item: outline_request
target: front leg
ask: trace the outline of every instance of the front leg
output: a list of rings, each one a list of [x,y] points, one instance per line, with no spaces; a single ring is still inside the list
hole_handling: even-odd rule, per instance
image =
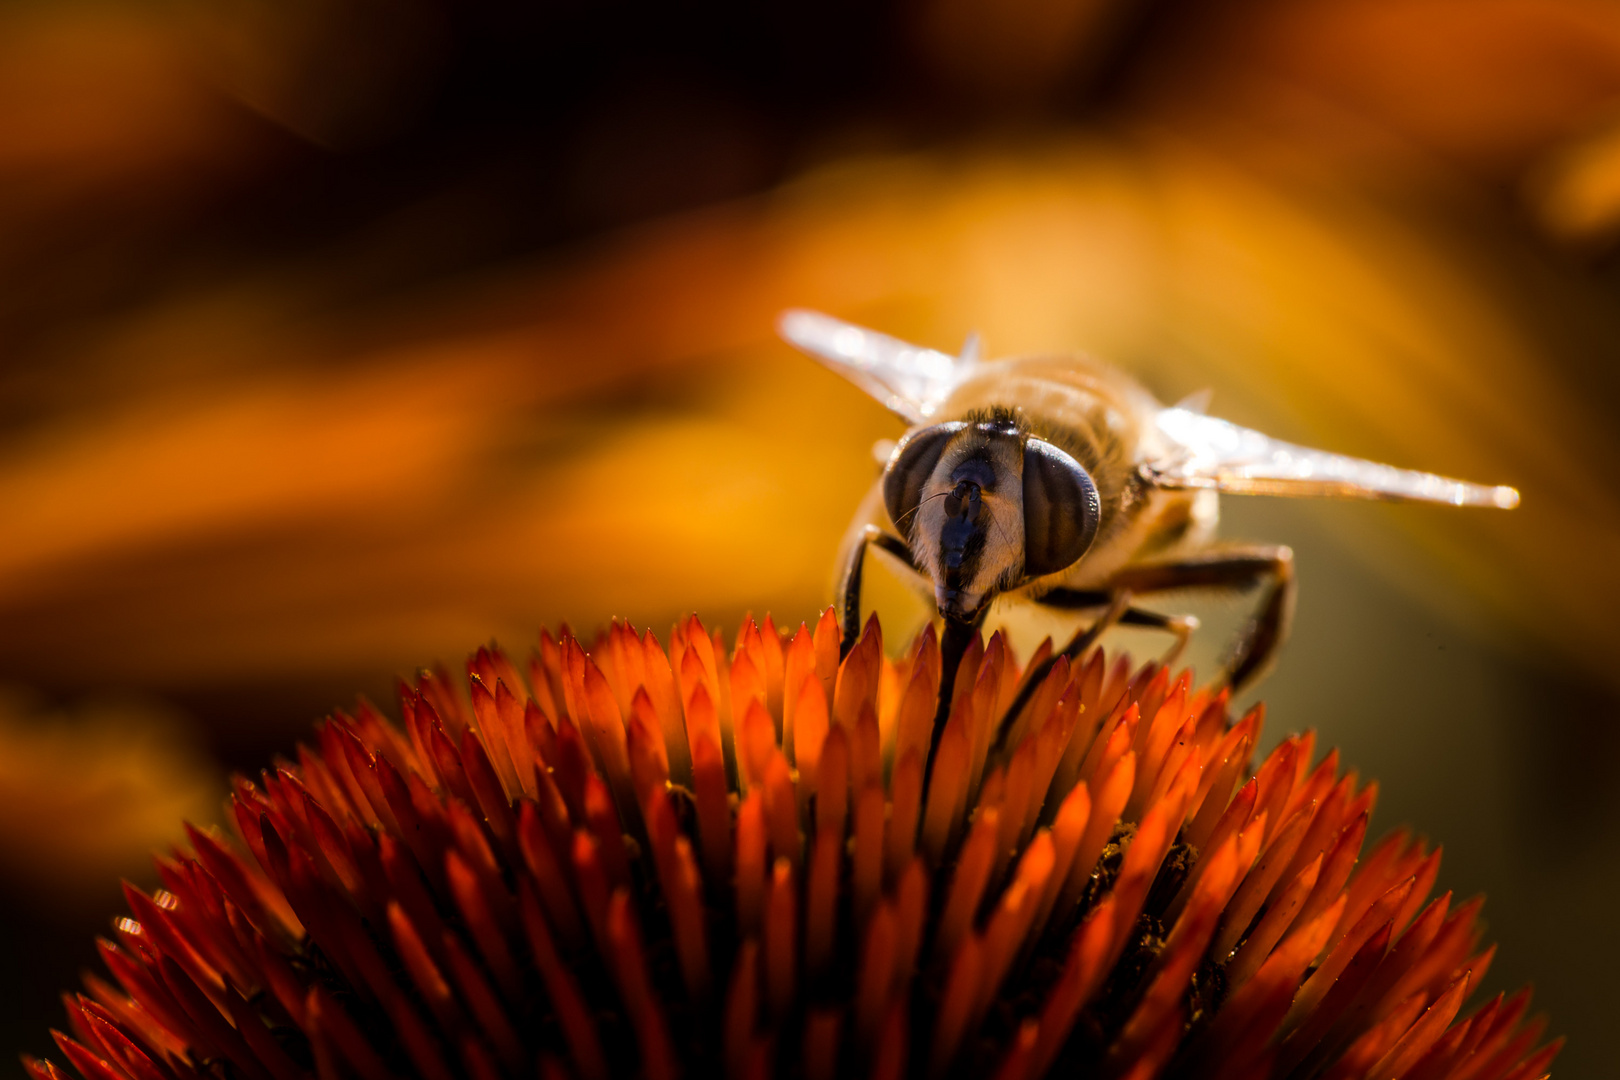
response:
[[[903,540],[881,530],[878,526],[867,524],[851,548],[842,572],[838,591],[841,629],[840,659],[844,659],[853,648],[863,627],[861,616],[861,597],[863,584],[865,557],[869,548],[876,548],[899,562],[903,571],[908,571],[913,585],[926,594],[930,603],[934,601],[932,583],[917,569],[910,550]]]
[[[869,546],[891,555],[909,570],[919,591],[926,591],[929,601],[933,601],[932,582],[917,569],[910,551],[903,541],[872,525],[866,525],[852,547],[844,567],[839,590],[842,638],[841,659],[845,658],[854,646],[861,630],[861,597],[865,557]],[[935,758],[951,708],[956,677],[965,653],[978,634],[990,607],[985,603],[972,620],[945,618],[940,641],[941,673],[936,712],[924,772],[924,805]]]

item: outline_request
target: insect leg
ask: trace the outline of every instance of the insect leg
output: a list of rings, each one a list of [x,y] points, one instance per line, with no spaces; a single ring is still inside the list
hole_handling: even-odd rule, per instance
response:
[[[1251,620],[1238,638],[1221,678],[1236,691],[1254,683],[1266,671],[1288,632],[1292,619],[1296,589],[1292,550],[1285,546],[1236,545],[1213,549],[1173,563],[1147,564],[1124,567],[1111,582],[1139,594],[1193,588],[1249,590],[1264,585],[1268,586]]]
[[[1127,622],[1132,614],[1158,619],[1167,618],[1131,607],[1131,593],[1127,590],[1121,590],[1111,596],[1105,592],[1089,592],[1083,595],[1101,598],[1102,603],[1075,604],[1075,608],[1093,608],[1108,604],[1107,610],[1090,625],[1079,630],[1061,652],[1055,653],[1026,674],[1015,698],[998,721],[988,756],[993,757],[1003,750],[1017,719],[1059,658],[1066,657],[1072,664],[1088,651],[1106,631],[1115,625]],[[1072,590],[1061,590],[1073,596],[1082,595]]]
[[[1169,615],[1134,607],[1127,607],[1117,621],[1120,625],[1162,630],[1175,636],[1176,642],[1159,663],[1166,665],[1173,664],[1185,648],[1192,632],[1197,629],[1199,622],[1195,617],[1186,615]],[[1062,610],[1079,610],[1102,609],[1117,601],[1117,592],[1108,590],[1077,590],[1061,588],[1051,591],[1034,600],[1037,605]],[[1070,655],[1071,662],[1079,658],[1077,653]]]
[[[916,568],[911,552],[903,540],[884,532],[875,525],[866,525],[858,539],[852,546],[841,577],[839,590],[842,639],[840,649],[840,659],[846,657],[855,644],[862,629],[860,602],[863,582],[865,557],[869,547],[875,547],[897,560],[916,577],[926,580]],[[932,602],[932,587],[930,582],[927,587],[928,596]]]
[[[888,556],[895,563],[902,579],[932,606],[935,602],[935,590],[932,580],[916,566],[911,551],[904,541],[873,526],[868,526],[877,532],[869,541],[875,550]]]
[[[1048,591],[1033,601],[1042,606],[1063,610],[1083,610],[1103,608],[1109,605],[1115,597],[1111,590],[1079,590],[1064,588],[1058,588]]]

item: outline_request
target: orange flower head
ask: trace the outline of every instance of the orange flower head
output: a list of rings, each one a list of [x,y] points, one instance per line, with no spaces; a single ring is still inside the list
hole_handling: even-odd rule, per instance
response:
[[[1073,663],[1044,646],[1021,668],[1000,634],[971,645],[956,676],[948,720],[933,740],[942,659],[931,628],[890,661],[875,617],[843,660],[832,612],[790,636],[748,620],[730,651],[694,617],[675,626],[668,645],[619,623],[591,645],[543,634],[525,675],[497,649],[479,649],[461,688],[440,668],[402,687],[398,726],[367,705],[329,717],[296,761],[234,784],[234,838],[191,828],[192,851],[158,859],[164,887],[152,895],[127,887],[131,912],[99,946],[112,979],[89,975],[56,1042],[84,1080],[329,1080],[668,1077],[1107,1077],[1533,1080],[1555,1056],[1523,993],[1462,1012],[1495,953],[1480,947],[1479,902],[1431,896],[1441,856],[1403,830],[1362,851],[1377,787],[1340,773],[1336,751],[1315,762],[1312,734],[1287,738],[1252,770],[1263,710],[1231,723],[1225,694],[1192,689],[1190,675],[1093,651]],[[63,1080],[57,1064],[26,1058],[33,1080]]]

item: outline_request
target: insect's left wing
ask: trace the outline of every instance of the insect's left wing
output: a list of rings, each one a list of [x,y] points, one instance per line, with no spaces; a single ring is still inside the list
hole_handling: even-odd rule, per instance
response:
[[[973,338],[961,358],[930,350],[815,312],[797,309],[783,312],[778,321],[778,332],[789,343],[806,352],[862,388],[875,399],[913,425],[929,422],[951,391],[978,365]]]
[[[1480,485],[1289,444],[1220,419],[1179,407],[1160,410],[1156,424],[1176,449],[1164,460],[1146,466],[1151,480],[1160,487],[1212,489],[1229,493],[1292,496],[1323,496],[1399,501],[1415,501],[1509,509],[1518,505],[1520,495],[1513,487]]]

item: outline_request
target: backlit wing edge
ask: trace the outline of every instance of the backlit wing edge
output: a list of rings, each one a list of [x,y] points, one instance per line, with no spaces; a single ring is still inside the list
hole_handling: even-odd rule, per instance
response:
[[[1178,448],[1178,452],[1146,467],[1151,480],[1160,487],[1213,489],[1225,493],[1292,496],[1320,496],[1398,501],[1414,501],[1510,509],[1519,504],[1519,494],[1513,487],[1480,485],[1293,445],[1219,419],[1181,408],[1161,409],[1156,420],[1160,430]]]
[[[864,390],[882,404],[914,425],[929,422],[951,391],[978,365],[971,351],[960,358],[915,345],[815,312],[794,308],[783,313],[778,319],[778,332],[784,340],[817,359]]]

